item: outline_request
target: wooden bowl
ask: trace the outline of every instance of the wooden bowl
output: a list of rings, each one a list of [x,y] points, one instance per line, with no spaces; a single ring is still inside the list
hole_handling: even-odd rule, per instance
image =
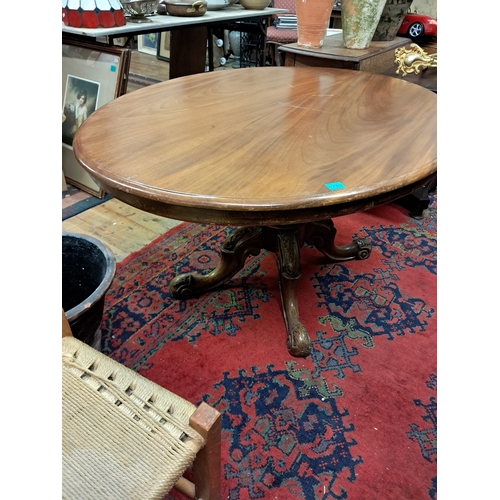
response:
[[[240,5],[242,5],[245,9],[254,10],[262,10],[268,7],[270,3],[270,0],[240,0]]]
[[[186,1],[182,2],[176,1],[165,1],[164,3],[166,10],[169,15],[181,17],[197,17],[202,16],[206,13],[207,9],[207,2],[203,0],[198,0],[193,2]]]

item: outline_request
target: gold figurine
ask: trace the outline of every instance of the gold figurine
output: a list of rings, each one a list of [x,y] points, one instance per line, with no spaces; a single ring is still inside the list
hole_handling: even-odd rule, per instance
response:
[[[412,43],[409,50],[404,47],[395,50],[395,63],[399,66],[395,74],[399,74],[400,70],[403,77],[410,73],[419,74],[421,69],[425,69],[429,67],[437,68],[437,53],[429,55],[420,47],[416,44]]]

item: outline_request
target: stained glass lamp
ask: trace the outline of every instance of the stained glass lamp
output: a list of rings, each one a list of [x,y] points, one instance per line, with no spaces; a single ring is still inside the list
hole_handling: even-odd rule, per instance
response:
[[[62,0],[62,20],[65,25],[78,28],[80,27],[89,28],[107,28],[126,25],[126,21],[122,6],[119,0]]]

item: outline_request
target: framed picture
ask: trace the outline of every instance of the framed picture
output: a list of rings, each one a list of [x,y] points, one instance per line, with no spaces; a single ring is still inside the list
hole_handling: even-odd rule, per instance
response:
[[[147,33],[149,34],[138,35],[138,51],[141,52],[156,56],[157,52],[157,48],[159,37],[159,33]]]
[[[65,91],[63,98],[62,140],[65,145],[72,146],[74,135],[79,127],[88,116],[95,111],[101,85],[99,81],[93,81],[70,74],[67,74],[66,80]]]
[[[157,59],[163,60],[169,62],[170,60],[170,31],[160,33],[160,37],[159,42],[157,48]]]
[[[72,144],[74,135],[83,122],[98,108],[126,92],[131,51],[127,49],[101,44],[97,42],[91,43],[63,39],[62,46],[62,166],[65,178],[68,183],[100,198],[104,195],[103,191],[77,161],[74,155]]]

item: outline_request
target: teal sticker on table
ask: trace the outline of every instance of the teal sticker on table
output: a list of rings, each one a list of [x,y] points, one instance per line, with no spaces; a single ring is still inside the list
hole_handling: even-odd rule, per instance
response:
[[[344,186],[341,182],[332,182],[334,183],[329,183],[324,185],[330,190],[336,190],[345,188],[345,184]]]
[[[111,65],[110,70],[112,72],[116,72],[117,69],[115,65]]]

